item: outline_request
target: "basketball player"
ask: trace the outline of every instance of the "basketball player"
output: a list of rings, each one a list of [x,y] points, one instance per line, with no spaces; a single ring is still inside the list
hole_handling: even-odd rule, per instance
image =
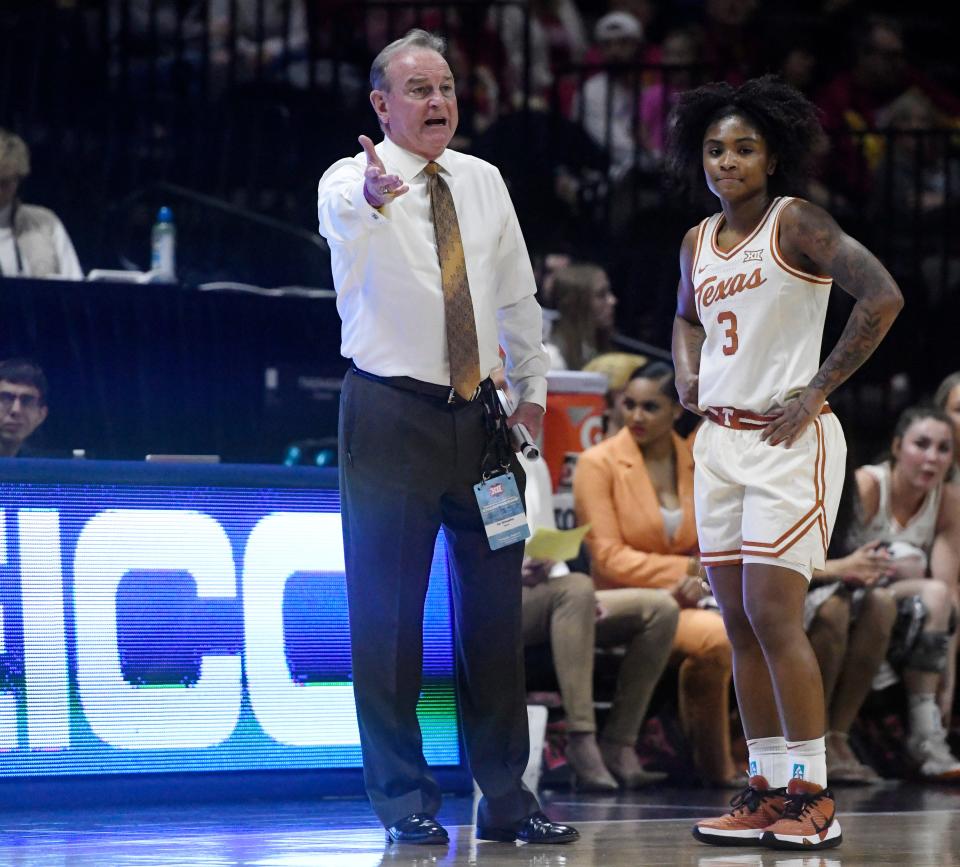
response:
[[[888,330],[903,303],[898,286],[876,258],[842,230],[822,208],[788,194],[801,190],[823,135],[813,106],[798,92],[770,75],[735,87],[712,83],[683,94],[675,109],[669,164],[677,175],[691,180],[702,171],[722,210],[690,230],[683,239],[673,350],[681,402],[707,419],[695,438],[695,506],[702,559],[733,647],[735,688],[749,748],[749,786],[733,800],[730,814],[695,824],[694,837],[705,843],[809,850],[837,846],[843,839],[825,769],[825,708],[820,670],[802,625],[804,599],[813,568],[822,568],[842,486],[846,448],[840,424],[827,405],[827,396],[867,360]],[[828,296],[834,280],[857,300],[837,345],[818,368]]]

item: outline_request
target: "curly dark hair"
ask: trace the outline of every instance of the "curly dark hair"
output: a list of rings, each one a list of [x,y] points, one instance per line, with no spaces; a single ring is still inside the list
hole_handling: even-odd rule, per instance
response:
[[[777,157],[777,167],[769,182],[771,195],[802,194],[812,172],[818,148],[824,136],[816,107],[797,90],[774,75],[765,75],[748,81],[736,88],[727,83],[710,83],[681,94],[670,116],[667,167],[674,178],[683,189],[693,186],[702,175],[703,138],[709,125],[722,118],[737,114],[754,126],[767,142],[769,151]]]

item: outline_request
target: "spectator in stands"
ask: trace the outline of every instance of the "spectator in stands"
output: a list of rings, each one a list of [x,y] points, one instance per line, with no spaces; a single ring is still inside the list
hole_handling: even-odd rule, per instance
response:
[[[606,5],[608,12],[624,11],[630,14],[639,21],[645,34],[649,34],[652,30],[656,29],[661,10],[658,0],[608,0]]]
[[[757,0],[704,0],[702,26],[702,57],[709,66],[711,80],[724,81],[735,86],[742,84],[760,71],[762,50],[765,40],[756,14],[760,5]]]
[[[490,11],[491,25],[498,30],[507,53],[514,104],[521,104],[525,82],[525,56],[526,16],[530,15],[530,50],[529,67],[531,96],[542,102],[546,101],[558,72],[567,65],[579,62],[587,49],[587,37],[581,14],[573,0],[526,0],[527,10],[515,5],[500,6]]]
[[[565,252],[549,252],[541,257],[537,257],[534,267],[538,286],[538,297],[543,306],[552,309],[555,305],[553,290],[553,285],[557,272],[574,263],[570,254]]]
[[[631,588],[596,591],[590,577],[580,572],[572,572],[566,563],[525,557],[523,567],[522,615],[525,646],[549,644],[566,716],[567,743],[566,756],[578,789],[596,791],[632,789],[664,779],[665,774],[647,771],[640,765],[635,748],[652,693],[668,662],[679,610],[675,600],[661,591]],[[613,703],[598,742],[593,700],[594,647],[625,646],[626,652],[620,664]],[[555,528],[549,470],[543,460],[529,461],[519,456],[527,475],[526,506],[531,529]]]
[[[546,345],[553,370],[580,370],[585,363],[609,348],[614,329],[614,314],[617,300],[611,289],[609,278],[603,268],[596,264],[585,263],[572,265],[555,272],[552,289],[558,318],[552,325],[550,340]]]
[[[309,84],[308,53],[309,38],[306,7],[303,0],[212,0],[208,9],[213,63],[219,79],[231,83],[246,83],[285,82],[301,88]]]
[[[832,173],[828,180],[831,186],[856,197],[870,191],[872,176],[883,157],[884,139],[868,134],[877,128],[886,110],[907,90],[915,88],[927,96],[940,111],[951,116],[960,115],[960,100],[933,82],[908,63],[900,25],[893,19],[872,16],[864,25],[856,29],[855,62],[851,68],[838,74],[826,87],[816,100],[823,113],[823,126],[829,134],[854,133],[834,141],[835,152],[830,161]]]
[[[903,629],[896,630],[903,636],[915,635],[913,640],[894,640],[890,653],[899,658],[900,672],[909,697],[909,735],[906,751],[917,764],[922,777],[931,781],[960,780],[960,761],[950,752],[944,721],[953,705],[953,681],[950,660],[951,636],[956,627],[958,574],[960,570],[960,484],[944,481],[954,459],[954,432],[949,415],[933,405],[910,407],[900,415],[892,438],[891,459],[880,464],[861,467],[855,475],[863,512],[863,528],[860,543],[876,539],[886,543],[890,557],[888,587],[899,603],[919,597],[922,609],[908,603],[901,611]]]
[[[949,189],[956,190],[960,179],[960,168],[948,142],[951,126],[949,119],[939,112],[931,99],[918,88],[912,86],[876,115],[878,129],[891,132],[876,172],[880,195],[876,210],[893,207],[902,212],[911,212],[920,219],[933,212],[939,212],[945,206]]]
[[[83,272],[68,234],[58,217],[48,208],[22,203],[17,196],[20,184],[30,173],[30,156],[28,147],[22,138],[0,127],[0,276],[51,277],[66,279],[83,279]]]
[[[850,747],[849,732],[886,656],[897,611],[893,594],[880,584],[892,575],[891,558],[884,544],[877,538],[862,542],[859,526],[861,509],[855,479],[851,471],[845,481],[837,518],[824,570],[816,570],[805,602],[804,621],[823,679],[827,707],[828,729],[825,740],[828,777],[831,783],[866,784],[880,782],[880,777],[872,767],[861,762]]]
[[[699,43],[695,29],[679,28],[669,31],[662,42],[660,61],[663,66],[659,73],[659,80],[644,87],[641,97],[640,118],[640,134],[645,150],[659,159],[663,153],[667,118],[677,95],[702,83],[703,76],[694,67],[700,60]]]
[[[957,191],[960,187],[960,164],[953,143],[953,124],[918,87],[910,87],[876,115],[877,129],[887,135],[877,139],[882,145],[876,168],[870,181],[871,195],[869,205],[871,216],[884,222],[888,237],[886,256],[888,266],[895,272],[909,273],[919,265],[918,291],[925,288],[928,300],[935,305],[948,290],[944,282],[957,267],[957,259],[951,244],[946,243],[945,221],[956,218],[958,209]]]
[[[572,108],[572,117],[579,120],[592,139],[608,153],[611,177],[621,179],[636,163],[640,147],[640,95],[641,89],[640,70],[636,65],[643,39],[643,32],[639,21],[628,12],[619,11],[606,14],[595,24],[594,37],[604,68],[586,80]]]
[[[810,40],[801,37],[789,42],[780,52],[778,73],[785,82],[809,97],[815,84],[818,61],[815,44]]]
[[[642,355],[623,352],[606,352],[594,358],[583,367],[585,371],[602,373],[607,377],[606,406],[603,431],[605,438],[609,438],[621,430],[624,425],[623,395],[632,374],[648,362],[648,358]]]
[[[954,457],[955,465],[960,465],[960,370],[950,374],[939,384],[934,397],[934,403],[947,414],[951,421],[954,433]]]
[[[945,412],[952,424],[954,436],[954,466],[946,478],[953,483],[960,484],[960,370],[946,376],[935,391],[934,404]],[[956,670],[959,662],[958,653],[960,649],[960,630],[955,630],[951,640],[951,647],[948,652],[948,660],[944,683],[940,692],[940,706],[948,724],[952,707],[953,698],[956,688]]]
[[[196,0],[109,0],[107,28],[110,44],[110,74],[126,94],[139,96],[147,90],[152,96],[159,92],[170,92],[178,95],[193,94],[202,89],[208,81],[200,74],[210,50],[210,23],[207,19],[207,3]]]
[[[15,457],[24,455],[24,443],[47,418],[47,380],[41,368],[34,362],[21,358],[0,361],[0,457]]]
[[[714,785],[743,785],[731,755],[729,720],[729,689],[732,672],[732,650],[716,607],[709,608],[709,595],[701,576],[693,502],[693,460],[689,445],[672,430],[682,411],[675,388],[673,367],[657,360],[636,371],[628,382],[623,401],[626,428],[580,454],[574,478],[574,496],[578,524],[591,524],[587,539],[593,576],[599,589],[630,587],[655,588],[672,595],[681,608],[673,650],[682,659],[679,675],[679,713],[682,729],[692,745],[695,769],[706,783]]]

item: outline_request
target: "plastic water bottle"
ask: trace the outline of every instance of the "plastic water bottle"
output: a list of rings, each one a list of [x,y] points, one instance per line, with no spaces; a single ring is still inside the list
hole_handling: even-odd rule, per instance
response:
[[[175,262],[176,230],[173,220],[172,212],[169,207],[164,206],[159,209],[151,234],[151,270],[166,279],[171,281],[175,280]]]

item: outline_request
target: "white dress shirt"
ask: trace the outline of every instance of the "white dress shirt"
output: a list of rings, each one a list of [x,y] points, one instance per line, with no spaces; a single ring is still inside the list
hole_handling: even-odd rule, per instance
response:
[[[359,368],[378,376],[405,376],[440,385],[450,385],[441,276],[423,159],[386,139],[375,148],[388,174],[398,174],[411,188],[379,210],[371,207],[363,196],[365,154],[339,160],[325,172],[318,186],[319,231],[329,242],[338,309],[342,322],[341,355],[352,359]],[[450,189],[457,212],[477,330],[481,373],[485,376],[500,366],[499,345],[507,352],[507,378],[517,400],[545,406],[548,358],[542,344],[542,312],[535,298],[536,288],[531,263],[508,191],[497,168],[477,158],[448,149],[436,160]]]
[[[23,238],[16,239],[13,224],[13,204],[0,210],[0,276],[45,277],[69,280],[82,280],[84,275],[72,243],[63,225],[53,212],[37,206],[20,205],[18,213],[24,209],[32,214],[31,227]],[[40,259],[49,265],[38,264],[35,260],[37,249],[44,254]]]

